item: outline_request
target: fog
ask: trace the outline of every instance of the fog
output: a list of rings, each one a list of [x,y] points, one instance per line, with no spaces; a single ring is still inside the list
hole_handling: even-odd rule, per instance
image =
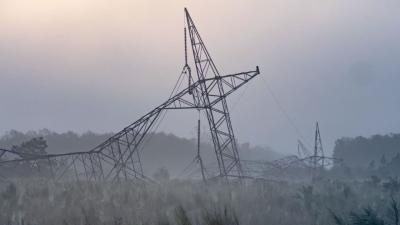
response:
[[[56,224],[97,225],[254,225],[365,224],[400,225],[400,120],[399,116],[400,46],[400,2],[393,0],[326,0],[204,1],[92,0],[0,0],[0,224],[17,225],[52,225]],[[188,9],[221,75],[253,70],[258,66],[262,73],[227,98],[235,136],[231,134],[227,114],[211,103],[203,103],[213,115],[212,139],[205,115],[193,110],[172,110],[165,114],[157,108],[137,123],[132,123],[167,99],[184,65],[184,6]],[[193,58],[189,50],[189,63],[194,72]],[[199,134],[196,125],[199,118],[201,122]],[[215,98],[214,91],[206,97]],[[193,95],[198,99],[205,99],[200,95]]]
[[[315,120],[320,122],[322,138],[326,151],[332,152],[335,140],[344,136],[351,136],[393,133],[400,132],[398,75],[399,71],[400,2],[388,0],[384,1],[365,0],[345,1],[243,1],[145,1],[43,0],[1,0],[0,5],[0,125],[1,134],[11,129],[24,131],[45,128],[60,132],[71,130],[79,132],[90,130],[97,132],[115,132],[129,124],[154,107],[166,100],[183,66],[183,48],[184,6],[188,8],[216,64],[224,74],[250,70],[259,64],[262,74],[229,98],[234,129],[240,142],[271,146],[274,150],[286,153],[296,152],[296,142],[302,135],[307,142],[312,142]],[[194,136],[196,112],[170,112],[158,130],[189,138]],[[293,122],[289,122],[268,91],[265,82],[278,99],[281,106]]]

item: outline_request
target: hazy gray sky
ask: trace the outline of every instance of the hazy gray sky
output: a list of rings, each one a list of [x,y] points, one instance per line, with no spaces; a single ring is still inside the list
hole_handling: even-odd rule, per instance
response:
[[[224,74],[249,70],[259,65],[264,78],[308,142],[312,143],[315,120],[320,121],[322,138],[327,151],[331,151],[335,140],[343,136],[369,135],[379,133],[400,132],[400,75],[400,2],[395,0],[318,0],[208,1],[86,0],[0,0],[0,133],[13,129],[25,131],[46,128],[57,131],[118,131],[166,99],[178,76],[183,65],[183,44],[184,6],[188,8],[216,64]],[[262,78],[257,78],[229,99],[232,110],[233,126],[239,141],[271,146],[276,150],[295,153],[298,135],[286,120],[268,92]],[[173,132],[181,136],[194,137],[196,112],[175,113],[170,111],[160,127],[160,131]]]

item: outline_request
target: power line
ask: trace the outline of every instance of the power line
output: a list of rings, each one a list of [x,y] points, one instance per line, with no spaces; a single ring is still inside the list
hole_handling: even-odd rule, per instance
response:
[[[239,96],[232,106],[231,108],[231,112],[235,110],[236,107],[242,98],[245,94],[247,90],[249,87],[250,86],[246,86],[244,90],[239,94]]]
[[[289,115],[287,111],[280,102],[276,95],[274,93],[272,89],[268,84],[266,80],[265,80],[263,76],[261,76],[261,78],[267,90],[271,96],[273,100],[278,107],[280,111],[284,116],[285,118],[296,133],[299,139],[300,139],[308,145],[307,147],[308,147],[312,146],[307,142],[299,128],[296,125],[294,121]]]

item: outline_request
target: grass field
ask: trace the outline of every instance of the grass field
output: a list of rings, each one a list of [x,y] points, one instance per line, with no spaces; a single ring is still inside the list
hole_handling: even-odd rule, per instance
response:
[[[221,182],[208,183],[207,185],[197,181],[183,181],[175,180],[165,181],[159,184],[138,185],[131,183],[112,184],[108,183],[56,183],[45,180],[36,180],[23,179],[1,184],[2,190],[0,196],[0,224],[51,225],[61,224],[66,225],[135,224],[136,225],[153,224],[204,225],[237,225],[280,224],[284,225],[337,224],[350,224],[356,220],[356,216],[373,216],[387,224],[396,224],[393,204],[399,199],[399,188],[383,181],[377,182],[370,180],[355,182],[346,182],[335,180],[321,180],[311,183],[300,182],[296,183],[264,181],[249,181],[243,184],[232,182],[228,184]]]

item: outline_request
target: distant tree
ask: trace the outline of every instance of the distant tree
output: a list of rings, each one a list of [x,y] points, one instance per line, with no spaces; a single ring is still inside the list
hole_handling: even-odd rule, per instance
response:
[[[390,160],[386,161],[386,163],[380,166],[378,170],[381,176],[389,176],[396,177],[400,175],[400,154],[398,153]]]
[[[43,137],[37,137],[39,138],[34,138],[19,145],[13,145],[12,150],[18,153],[20,157],[25,158],[29,158],[36,155],[47,155],[46,149],[48,146],[46,140],[45,141]]]
[[[362,169],[366,169],[371,168],[372,165],[371,162],[374,161],[374,170],[390,162],[390,159],[400,152],[400,134],[389,134],[387,135],[374,135],[368,138],[364,137],[357,137],[353,138],[345,137],[336,140],[333,153],[333,157],[337,158],[342,159],[342,163],[337,163],[333,166],[337,167],[341,167],[343,164],[352,168]]]
[[[29,160],[18,163],[16,167],[10,168],[13,173],[18,176],[37,176],[35,175],[44,176],[49,176],[51,173],[51,168],[48,160],[44,159],[39,159],[37,160]],[[11,149],[17,153],[22,159],[29,159],[38,156],[43,155],[47,155],[46,148],[47,148],[47,144],[46,140],[42,137],[37,137],[21,143],[20,145],[13,145]]]

